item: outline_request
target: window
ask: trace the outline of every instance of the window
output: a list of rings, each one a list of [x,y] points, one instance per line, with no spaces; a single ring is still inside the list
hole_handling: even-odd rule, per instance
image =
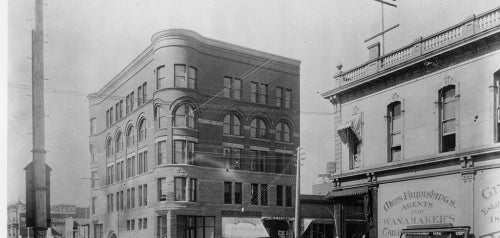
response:
[[[126,144],[127,148],[133,146],[135,143],[134,128],[133,126],[129,126],[127,131],[126,138]]]
[[[131,196],[130,191],[131,193],[130,189],[127,189],[127,198],[126,209],[130,209],[131,207]]]
[[[268,189],[267,184],[261,184],[261,191],[260,195],[261,201],[261,205],[266,206],[267,206],[268,198]]]
[[[113,144],[112,139],[113,138],[109,137],[106,142],[106,157],[111,157],[113,154]]]
[[[241,99],[241,95],[242,89],[241,79],[238,78],[224,77],[224,88],[223,93],[224,97],[229,98],[237,99]]]
[[[147,102],[147,82],[144,82],[142,88],[143,89],[142,92],[142,101],[143,99],[142,104],[143,104]]]
[[[196,202],[197,200],[197,185],[198,187],[197,179],[192,178],[188,181],[190,181],[189,188],[189,201],[192,202]]]
[[[197,69],[193,67],[190,66],[188,70],[188,88],[194,89],[196,88],[197,74]]]
[[[148,197],[147,194],[147,184],[144,184],[143,187],[143,205],[146,206],[147,206],[147,200],[148,202],[147,197]]]
[[[139,124],[138,141],[139,142],[140,142],[144,141],[147,137],[146,119],[142,119]]]
[[[124,191],[120,191],[120,210],[124,210]]]
[[[242,183],[236,182],[235,181],[235,186],[234,188],[235,192],[234,197],[235,201],[233,202],[236,204],[242,204]]]
[[[110,126],[109,119],[109,115],[110,117],[109,112],[109,108],[106,112],[106,128]]]
[[[147,151],[142,151],[144,152],[140,152],[138,156],[138,172],[136,173],[140,174],[144,173],[148,171],[147,160]]]
[[[142,199],[143,201],[142,196],[143,191],[142,189],[142,185],[139,185],[138,188],[138,207],[142,207]]]
[[[90,121],[90,135],[92,135],[96,134],[96,118],[91,118]]]
[[[121,131],[117,133],[116,138],[116,152],[118,153],[122,151],[123,149],[123,138],[122,133]]]
[[[455,90],[455,86],[451,85],[444,88],[440,90],[440,95],[439,99],[440,107],[440,130],[441,152],[454,151],[456,146],[456,120],[455,111],[456,103]]]
[[[285,197],[286,201],[286,205],[287,207],[291,207],[292,205],[292,186],[287,186],[285,187],[286,191]]]
[[[91,203],[92,214],[95,214],[96,199],[98,199],[96,197],[92,197],[92,205]]]
[[[183,104],[176,109],[174,113],[174,126],[177,127],[183,127],[194,128],[196,120],[193,108],[189,105],[187,104]]]
[[[113,212],[113,194],[110,194],[110,212]]]
[[[389,154],[389,162],[402,160],[401,150],[402,146],[402,127],[401,106],[401,102],[393,102],[388,107],[388,113],[387,117],[388,125],[388,133],[389,139],[388,137],[389,146],[388,150]]]
[[[147,99],[147,91],[146,86],[147,88],[147,84],[145,81],[140,87],[139,85],[137,92],[138,102],[138,106],[140,106],[146,103]]]
[[[147,218],[143,218],[143,229],[147,229]]]
[[[110,120],[109,125],[111,126],[113,123],[113,107],[112,107],[109,109],[110,113]]]
[[[131,200],[130,205],[131,203],[131,208],[135,208],[135,188],[131,188]]]
[[[140,230],[142,229],[142,218],[139,218],[138,221],[138,225],[137,229]]]
[[[108,166],[106,170],[106,185],[112,184],[113,182],[113,176],[114,166],[112,165],[110,166]]]
[[[95,224],[94,227],[94,238],[103,238],[103,224]]]
[[[175,87],[187,87],[186,84],[186,66],[184,65],[183,65],[178,64],[174,65],[174,73],[175,77],[174,84]]]
[[[259,185],[257,184],[251,184],[251,205],[258,205],[259,200],[258,191]]]
[[[277,185],[276,188],[276,206],[283,206],[283,186],[281,185]]]
[[[165,66],[163,65],[158,67],[157,67],[156,71],[156,75],[157,89],[165,88],[166,86],[166,78],[165,80],[166,73]]]
[[[242,149],[238,148],[233,148],[225,147],[223,151],[226,164],[226,169],[241,169],[241,165]]]
[[[251,150],[250,151],[250,170],[252,171],[267,172],[267,167],[268,153],[267,151]]]
[[[91,188],[95,188],[97,178],[97,171],[92,171],[91,174]]]
[[[196,160],[197,143],[189,141],[181,140],[174,140],[174,159],[173,163],[176,164],[195,164]]]
[[[268,85],[266,84],[259,83],[255,82],[251,82],[251,102],[256,103],[263,104],[267,104],[268,96]]]
[[[253,138],[267,139],[267,125],[263,119],[259,118],[256,118],[252,120],[250,126],[250,137]]]
[[[131,112],[130,107],[131,102],[130,101],[130,95],[127,95],[126,98],[126,107],[125,105],[126,109],[126,114],[129,114]]]
[[[257,103],[258,93],[257,89],[258,87],[258,83],[254,82],[251,82],[251,102],[256,103]]]
[[[291,141],[290,131],[290,127],[288,123],[282,121],[277,124],[276,129],[275,139],[276,141],[289,142]]]
[[[268,90],[268,86],[265,84],[260,84],[259,97],[260,97],[259,99],[259,103],[262,104],[267,104],[267,98]]]
[[[223,124],[223,134],[230,135],[241,136],[242,134],[242,129],[241,120],[237,115],[233,114],[228,114],[224,117]]]
[[[130,111],[131,113],[134,109],[135,100],[134,97],[134,92],[131,92],[130,95],[130,102],[131,100],[130,107]]]
[[[166,141],[160,141],[156,144],[157,154],[157,161],[158,165],[167,164],[167,152]]]
[[[120,209],[120,203],[121,205],[120,198],[120,192],[117,192],[116,195],[116,210],[119,211]]]
[[[355,139],[351,142],[350,141],[351,146],[349,147],[350,155],[350,169],[359,168],[361,165],[361,143],[359,140]]]
[[[158,181],[158,201],[166,201],[167,195],[166,179],[164,178],[159,178]]]
[[[118,168],[120,172],[120,176],[119,180],[121,180],[119,181],[124,180],[125,175],[124,174],[124,161],[122,161],[117,164],[117,170]],[[117,176],[117,182],[118,180],[118,174]]]
[[[167,228],[168,230],[167,216],[158,216],[157,219],[157,238],[166,238],[168,237]],[[180,236],[183,237],[185,236]]]
[[[181,177],[177,177],[175,178],[174,179],[174,185],[175,197],[175,201],[185,201],[186,199],[186,178]]]
[[[131,220],[131,230],[134,230],[135,228],[135,220]]]
[[[291,97],[292,91],[289,89],[285,89],[281,87],[277,87],[276,94],[276,106],[284,108],[289,109],[291,104]]]
[[[230,182],[224,182],[224,203],[227,204],[232,204],[232,183]]]
[[[193,237],[202,238],[211,238],[215,237],[214,233],[215,227],[214,220],[216,219],[213,217],[191,216],[177,216],[177,232],[180,237],[184,237],[189,238]]]
[[[157,106],[155,112],[155,117],[157,128],[158,129],[162,129],[167,127],[167,123],[166,114],[162,108],[160,107],[162,106]]]

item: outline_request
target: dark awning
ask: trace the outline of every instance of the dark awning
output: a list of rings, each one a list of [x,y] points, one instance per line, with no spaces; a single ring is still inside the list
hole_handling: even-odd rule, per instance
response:
[[[351,188],[347,189],[337,190],[330,191],[327,195],[328,198],[335,198],[340,197],[351,196],[360,195],[368,193],[368,187],[366,186],[362,186],[364,187]]]
[[[353,138],[358,139],[356,140],[361,141],[361,137],[355,128],[354,122],[352,121],[348,121],[346,122],[345,122],[341,125],[337,127],[337,132],[340,138],[343,143],[348,143],[350,137]]]

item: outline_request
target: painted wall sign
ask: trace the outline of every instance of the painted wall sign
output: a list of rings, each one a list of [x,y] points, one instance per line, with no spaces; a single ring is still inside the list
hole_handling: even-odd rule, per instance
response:
[[[446,223],[450,223],[454,225],[463,225],[463,198],[462,179],[458,176],[451,175],[435,178],[431,178],[388,184],[382,184],[379,189],[378,212],[378,237],[387,237],[394,238],[399,237],[401,229],[411,225],[420,225]]]
[[[476,174],[474,190],[474,199],[475,203],[474,210],[474,219],[475,217],[474,232],[477,238],[487,238],[500,237],[500,169],[496,169],[494,170],[478,171]]]

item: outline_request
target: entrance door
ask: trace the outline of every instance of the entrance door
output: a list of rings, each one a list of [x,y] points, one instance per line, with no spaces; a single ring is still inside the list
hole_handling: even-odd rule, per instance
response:
[[[368,232],[367,227],[367,223],[363,220],[346,220],[345,223],[345,238],[362,238],[363,235]]]

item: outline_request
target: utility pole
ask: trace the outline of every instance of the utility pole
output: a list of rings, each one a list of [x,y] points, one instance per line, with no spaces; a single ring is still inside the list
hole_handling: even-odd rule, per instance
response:
[[[45,125],[44,102],[44,55],[43,18],[43,0],[35,0],[35,28],[32,32],[32,108],[33,142],[33,162],[28,165],[26,169],[27,177],[27,192],[27,220],[30,220],[34,229],[34,238],[45,238],[50,216],[50,201],[49,197],[50,192],[48,182],[50,179],[48,172],[50,172],[50,168],[46,165],[45,160],[46,151],[45,148]]]
[[[299,238],[301,237],[301,233],[300,226],[301,228],[300,211],[300,170],[301,152],[301,148],[299,147],[297,148],[296,163],[296,182],[295,211],[295,215],[294,230],[295,238]]]

